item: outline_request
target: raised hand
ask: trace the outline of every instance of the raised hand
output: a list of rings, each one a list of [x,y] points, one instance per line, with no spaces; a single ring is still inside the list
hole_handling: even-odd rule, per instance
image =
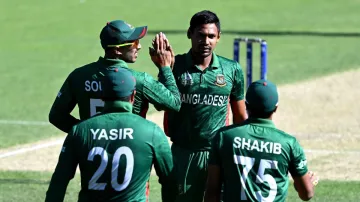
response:
[[[149,53],[152,60],[157,67],[173,66],[174,62],[174,53],[167,38],[166,37],[162,32],[158,33],[152,43],[153,48],[149,47]]]

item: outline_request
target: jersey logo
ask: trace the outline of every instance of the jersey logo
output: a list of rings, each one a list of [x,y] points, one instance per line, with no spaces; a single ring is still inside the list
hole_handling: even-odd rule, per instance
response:
[[[58,98],[60,98],[62,94],[60,91],[59,91],[57,95]]]
[[[193,84],[193,80],[191,74],[188,72],[184,72],[186,73],[182,74],[181,78],[181,82],[183,86],[191,86]]]
[[[299,163],[297,168],[299,169],[303,169],[307,164],[307,160],[301,160],[300,163]]]
[[[135,27],[130,24],[126,22],[123,22],[129,27],[131,28],[129,29],[135,29],[133,28]]]
[[[224,75],[220,74],[219,73],[216,77],[216,80],[215,85],[222,87],[226,86],[226,83]]]

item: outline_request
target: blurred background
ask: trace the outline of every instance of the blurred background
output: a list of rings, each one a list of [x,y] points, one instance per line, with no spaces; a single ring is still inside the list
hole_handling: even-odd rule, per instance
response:
[[[165,33],[177,54],[188,52],[191,44],[186,35],[191,16],[201,10],[210,10],[216,13],[220,19],[222,35],[215,53],[233,59],[233,40],[237,37],[260,37],[268,41],[268,79],[279,85],[280,97],[280,106],[274,121],[279,128],[296,136],[305,149],[309,160],[309,167],[317,173],[324,182],[319,184],[315,201],[358,201],[360,186],[360,106],[357,102],[360,98],[360,85],[357,81],[360,75],[360,0],[314,0],[274,0],[270,1],[260,0],[246,1],[234,0],[214,1],[187,0],[177,1],[145,0],[132,1],[98,0],[64,0],[60,1],[48,0],[0,0],[0,87],[0,201],[42,201],[55,165],[64,134],[48,123],[48,112],[62,84],[70,72],[78,67],[97,60],[103,53],[100,43],[99,34],[103,26],[109,21],[119,19],[126,21],[134,26],[148,25],[148,35],[140,42],[143,48],[136,63],[129,65],[130,67],[156,76],[158,71],[151,61],[147,51],[151,41],[159,31]],[[259,79],[259,45],[254,44],[253,49],[253,80]],[[79,187],[78,175],[68,189],[66,201],[75,201]],[[159,186],[153,186],[152,201],[159,201]],[[150,120],[161,121],[161,115],[151,108]],[[245,48],[242,44],[240,63],[245,73]],[[289,201],[296,201],[296,194],[290,186]],[[77,109],[72,113],[77,117]],[[152,183],[157,184],[155,176]],[[25,191],[13,192],[20,189]]]

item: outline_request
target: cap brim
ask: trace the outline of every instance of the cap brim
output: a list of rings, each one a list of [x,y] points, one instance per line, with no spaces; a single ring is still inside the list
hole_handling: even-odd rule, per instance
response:
[[[144,26],[140,27],[136,27],[135,30],[128,39],[130,41],[132,41],[140,39],[144,37],[147,33],[147,26]]]

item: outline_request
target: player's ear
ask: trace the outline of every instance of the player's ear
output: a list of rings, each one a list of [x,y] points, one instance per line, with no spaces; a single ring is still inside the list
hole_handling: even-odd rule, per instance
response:
[[[187,32],[187,38],[190,39],[191,37],[191,32],[190,27]]]
[[[122,55],[122,51],[121,47],[115,47],[114,50],[115,54],[118,55]]]
[[[278,107],[277,105],[273,112],[274,113],[277,111]]]
[[[130,103],[133,104],[135,100],[135,98],[136,90],[134,90],[132,94],[130,96]]]
[[[221,34],[221,32],[218,33],[217,42],[221,41],[220,40]]]

